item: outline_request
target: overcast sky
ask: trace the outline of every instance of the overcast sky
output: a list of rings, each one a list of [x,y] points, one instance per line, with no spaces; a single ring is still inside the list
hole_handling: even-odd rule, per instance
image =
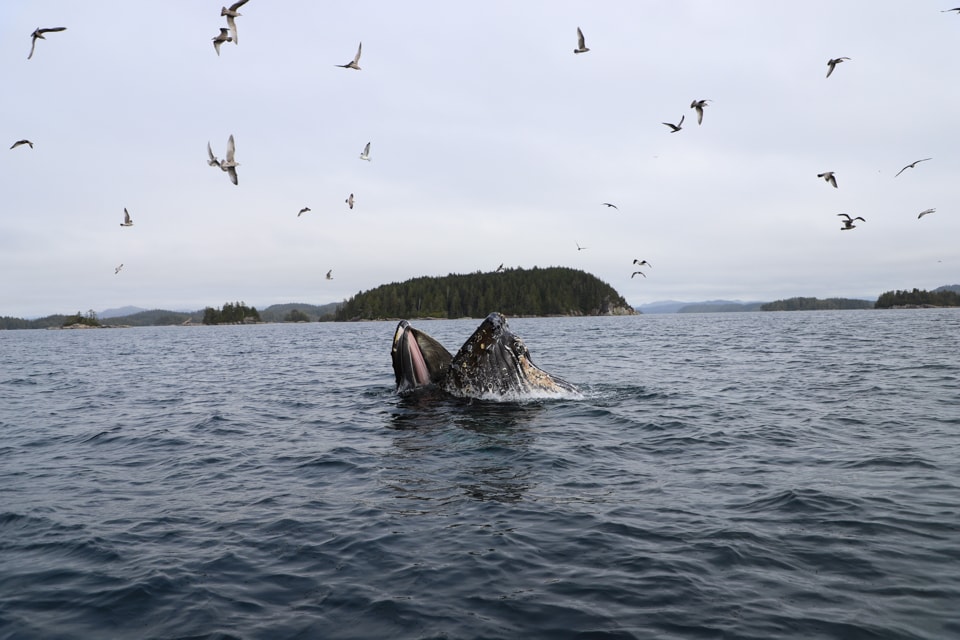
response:
[[[239,44],[224,43],[218,58],[211,41],[225,23],[220,0],[133,1],[6,0],[0,4],[0,186],[0,315],[27,317],[130,305],[189,310],[241,300],[262,308],[278,302],[331,303],[386,283],[422,276],[495,270],[498,265],[579,268],[609,282],[634,306],[660,300],[768,300],[796,296],[875,297],[886,290],[960,283],[960,78],[957,63],[960,20],[949,1],[659,1],[317,2],[313,0],[251,0],[239,11]],[[230,134],[235,135],[239,185],[205,161],[207,141],[222,158]],[[33,29],[63,26],[68,30],[47,34],[27,61]],[[840,231],[842,212],[867,218],[852,231]],[[646,277],[631,278],[634,258],[649,260]],[[699,127],[690,102],[711,99]],[[362,40],[361,71],[335,67],[350,62]],[[574,55],[578,25],[591,51]],[[848,56],[827,79],[827,59]],[[839,189],[816,176],[834,170]],[[686,119],[676,134],[662,124]],[[126,206],[135,226],[120,227]],[[894,178],[903,165],[932,157]],[[357,157],[370,140],[371,162]],[[22,137],[35,143],[9,150]],[[355,193],[353,211],[343,200]]]

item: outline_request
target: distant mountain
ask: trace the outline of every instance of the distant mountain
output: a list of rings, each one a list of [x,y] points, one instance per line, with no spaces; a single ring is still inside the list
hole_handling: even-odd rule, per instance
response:
[[[763,302],[744,302],[737,300],[716,300],[696,302],[683,302],[671,300],[654,302],[636,307],[640,311],[651,314],[672,313],[705,313],[755,311],[759,309]]]
[[[677,313],[707,313],[730,312],[740,312],[759,311],[764,303],[760,302],[749,302],[731,301],[716,300],[705,302],[690,304],[678,309]]]
[[[946,285],[938,287],[932,291],[936,292],[948,291],[960,294],[960,284],[954,284],[952,285]]]
[[[103,319],[127,316],[142,312],[148,310],[143,308],[129,305],[117,308],[106,309],[98,313],[98,317]]]
[[[671,300],[665,300],[636,306],[635,309],[645,314],[676,313],[678,309],[691,303]]]
[[[290,313],[295,310],[304,314],[308,317],[310,321],[317,321],[321,318],[334,314],[337,308],[342,303],[330,303],[323,305],[315,305],[304,303],[285,303],[281,304],[275,304],[259,311],[261,319],[266,322],[283,322]]]

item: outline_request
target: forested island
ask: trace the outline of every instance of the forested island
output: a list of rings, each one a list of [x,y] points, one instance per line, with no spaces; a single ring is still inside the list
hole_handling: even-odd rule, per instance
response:
[[[938,288],[932,291],[920,290],[915,288],[911,291],[903,290],[889,291],[881,294],[875,304],[875,308],[902,308],[935,307],[955,307],[960,306],[960,285],[951,285]]]
[[[333,317],[338,321],[395,318],[437,318],[484,317],[492,311],[499,311],[508,316],[554,316],[631,315],[637,313],[612,286],[583,271],[564,267],[534,268],[530,269],[513,268],[491,272],[415,278],[404,282],[383,285],[366,292],[360,292],[340,305]]]
[[[867,300],[843,298],[833,298],[821,299],[814,297],[794,297],[787,299],[779,300],[760,305],[760,309],[764,311],[789,311],[812,310],[835,310],[858,309],[869,309],[874,308],[874,302]]]

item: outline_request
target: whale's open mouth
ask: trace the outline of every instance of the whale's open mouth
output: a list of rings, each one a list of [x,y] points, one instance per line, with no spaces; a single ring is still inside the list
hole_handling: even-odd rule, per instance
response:
[[[398,392],[403,393],[421,387],[435,384],[444,376],[451,361],[451,355],[441,344],[428,335],[410,326],[408,321],[404,320],[399,323],[395,332],[391,353]]]

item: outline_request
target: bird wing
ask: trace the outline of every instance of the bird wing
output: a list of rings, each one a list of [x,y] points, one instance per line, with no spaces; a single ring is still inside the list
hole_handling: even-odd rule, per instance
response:
[[[364,148],[363,155],[369,155],[371,143],[370,142],[366,143],[366,144]]]
[[[577,30],[578,38],[578,47],[581,49],[585,48],[585,39],[583,34],[580,28],[578,26]]]
[[[238,1],[231,5],[229,8],[230,11],[234,12],[237,10],[249,1],[250,0],[238,0]]]
[[[849,215],[845,213],[840,213],[842,214],[836,214],[839,216],[845,217],[848,221],[852,219],[850,217]]]
[[[682,115],[680,122],[678,124],[678,128],[680,124],[681,125],[682,125],[685,118],[685,115]]]
[[[214,162],[219,163],[219,161],[215,156],[212,151],[211,145],[210,144],[208,140],[208,155],[211,162]]]
[[[41,34],[49,32],[60,32],[66,30],[66,27],[57,27],[55,28],[48,28],[38,29],[37,31]]]
[[[31,59],[34,52],[37,36],[35,33],[32,37],[31,48],[30,52],[28,56],[28,60]]]
[[[237,29],[234,16],[228,13],[226,17],[229,29],[232,34],[232,37],[235,44],[238,43],[238,36]]]
[[[234,185],[238,185],[238,178],[235,166],[230,166],[226,169],[230,177],[231,181]]]
[[[235,144],[233,135],[231,134],[228,139],[228,142],[226,152],[226,159],[228,163],[234,163],[235,149]]]
[[[353,64],[358,64],[359,60],[361,56],[362,48],[362,42],[358,45],[358,50],[353,60]]]
[[[128,212],[127,208],[124,208],[124,222],[127,223],[132,223],[131,218]]]

